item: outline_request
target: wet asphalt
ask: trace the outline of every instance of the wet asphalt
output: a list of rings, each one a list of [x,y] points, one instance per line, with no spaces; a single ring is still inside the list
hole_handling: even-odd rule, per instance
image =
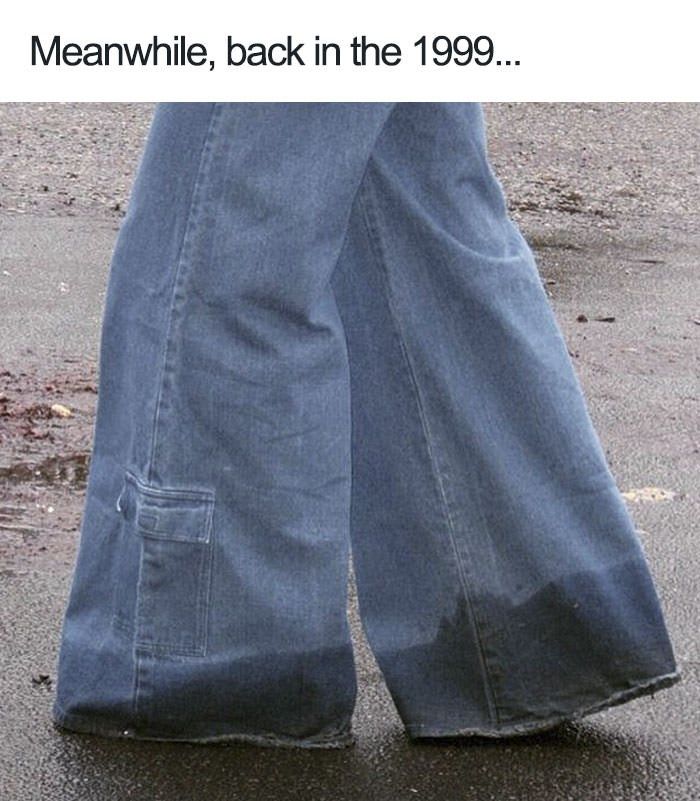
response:
[[[465,740],[412,743],[407,738],[364,639],[353,593],[350,606],[359,675],[354,747],[337,751],[268,749],[238,744],[211,746],[115,741],[57,731],[49,721],[60,627],[74,557],[94,411],[99,326],[108,262],[149,118],[149,105],[0,105],[0,797],[8,801],[134,799],[415,799],[687,800],[700,798],[700,689],[698,521],[700,509],[700,150],[698,105],[493,104],[486,107],[492,158],[514,214],[531,244],[616,480],[626,496],[656,581],[683,676],[681,684],[545,734],[502,741]],[[73,411],[65,420],[45,411],[57,401]]]

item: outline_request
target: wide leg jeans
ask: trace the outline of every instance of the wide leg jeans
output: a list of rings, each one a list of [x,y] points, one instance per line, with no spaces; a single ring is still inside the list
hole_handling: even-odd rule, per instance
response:
[[[365,631],[409,737],[476,735],[499,737],[536,731],[670,685],[679,678],[657,594],[635,529],[608,465],[529,247],[508,215],[502,190],[488,162],[482,113],[479,104],[161,104],[157,109],[112,259],[101,334],[98,406],[79,548],[61,641],[54,719],[63,728],[114,736],[187,741],[244,740],[271,745],[330,747],[351,744],[356,678],[346,607],[350,548]]]

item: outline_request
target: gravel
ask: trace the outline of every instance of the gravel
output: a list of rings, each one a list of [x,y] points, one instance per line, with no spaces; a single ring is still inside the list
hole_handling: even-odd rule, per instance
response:
[[[642,228],[649,225],[690,232],[700,231],[697,211],[700,206],[700,149],[698,143],[700,104],[646,103],[497,103],[485,105],[491,158],[496,172],[504,186],[513,216],[523,227],[614,230],[629,224]],[[87,103],[0,104],[0,214],[87,215],[119,219],[125,212],[131,185],[153,111],[153,104]]]

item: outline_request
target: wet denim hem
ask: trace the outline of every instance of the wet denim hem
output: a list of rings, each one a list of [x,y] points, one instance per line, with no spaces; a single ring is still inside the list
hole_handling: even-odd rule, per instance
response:
[[[681,680],[681,671],[674,671],[614,693],[602,701],[564,714],[538,719],[503,725],[497,728],[482,728],[466,727],[462,729],[422,723],[404,725],[409,736],[413,739],[447,737],[476,737],[499,738],[533,734],[551,729],[567,722],[571,722],[611,707],[622,704],[641,696],[653,694],[657,691],[672,686]]]
[[[183,735],[159,733],[157,729],[140,729],[126,726],[118,721],[106,718],[99,720],[93,717],[66,713],[56,704],[53,709],[53,723],[57,728],[83,734],[91,734],[115,739],[202,744],[248,743],[262,747],[337,749],[350,747],[355,744],[355,737],[350,727],[338,731],[324,736],[301,738],[267,732],[260,733],[233,731],[207,735]]]

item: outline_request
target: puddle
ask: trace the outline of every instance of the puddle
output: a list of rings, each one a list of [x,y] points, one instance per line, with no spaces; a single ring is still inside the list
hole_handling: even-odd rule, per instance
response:
[[[61,483],[76,488],[83,489],[86,485],[89,466],[89,452],[76,452],[67,455],[51,456],[35,463],[27,462],[19,462],[5,466],[0,466],[0,480],[13,483],[32,482],[38,484],[54,484]]]
[[[27,570],[51,572],[68,569],[74,557],[88,475],[97,392],[95,365],[87,361],[50,353],[40,357],[28,352],[19,365],[4,365],[0,372],[0,578],[24,575]]]

